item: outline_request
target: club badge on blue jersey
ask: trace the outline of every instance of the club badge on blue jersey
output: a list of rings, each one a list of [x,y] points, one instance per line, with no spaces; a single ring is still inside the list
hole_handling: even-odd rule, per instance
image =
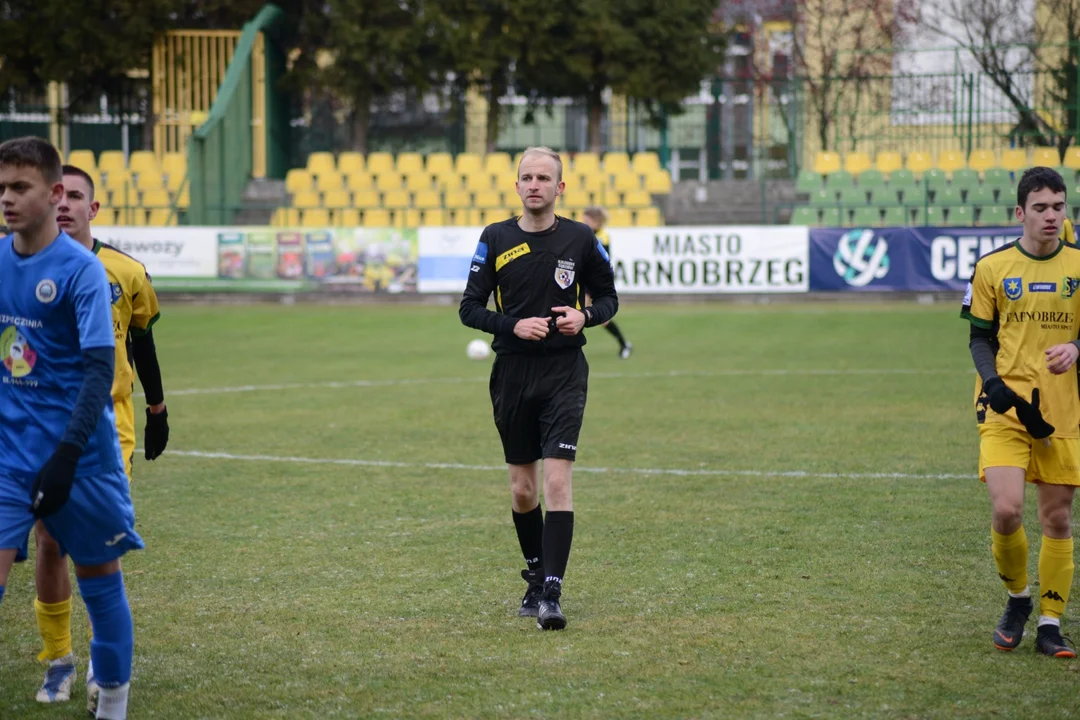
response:
[[[1003,287],[1006,298],[1011,301],[1015,301],[1021,298],[1023,294],[1023,287],[1022,278],[1018,277],[1005,278],[1003,282]]]
[[[44,304],[52,303],[56,298],[57,292],[56,283],[50,279],[43,279],[37,285],[35,291],[35,295],[38,301]]]

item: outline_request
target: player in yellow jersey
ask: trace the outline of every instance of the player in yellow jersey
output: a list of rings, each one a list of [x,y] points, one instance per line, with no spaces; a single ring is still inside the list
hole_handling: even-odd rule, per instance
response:
[[[1028,545],[1023,526],[1025,481],[1036,484],[1039,518],[1043,533],[1038,565],[1040,602],[1036,646],[1041,654],[1070,659],[1077,655],[1060,633],[1060,624],[1070,592],[1073,573],[1072,504],[1076,486],[1080,484],[1080,400],[1074,366],[1080,351],[1080,250],[1058,239],[1066,209],[1066,187],[1060,175],[1046,167],[1035,167],[1024,173],[1018,185],[1016,216],[1023,224],[1023,237],[978,259],[963,303],[962,316],[970,321],[970,348],[978,374],[975,392],[975,408],[980,437],[979,471],[992,503],[992,556],[1009,595],[1006,608],[994,632],[993,644],[1006,652],[1019,646],[1027,621],[1034,608],[1027,576]]]
[[[1076,246],[1077,244],[1074,226],[1070,218],[1066,216],[1062,224],[1062,227],[1059,236],[1062,241],[1069,245]]]
[[[116,350],[115,374],[112,395],[125,468],[130,482],[136,441],[133,393],[133,360],[143,387],[147,404],[144,443],[146,460],[154,460],[165,450],[169,432],[160,371],[151,329],[159,315],[158,301],[144,266],[133,258],[110,246],[96,241],[91,234],[90,222],[96,215],[99,204],[94,198],[94,185],[90,175],[77,167],[64,165],[63,170],[64,195],[57,207],[57,222],[60,228],[95,253],[104,266],[110,286]],[[70,634],[71,588],[66,559],[40,521],[35,526],[37,595],[35,610],[45,648],[39,658],[50,663],[44,681],[36,700],[45,703],[68,701],[76,676]],[[88,710],[96,712],[98,693],[91,664],[87,673]]]
[[[592,206],[585,209],[582,215],[582,222],[590,227],[601,244],[610,257],[610,241],[608,233],[604,226],[608,220],[608,213],[603,207]],[[633,347],[630,343],[626,341],[620,330],[614,321],[609,321],[602,326],[616,339],[620,346],[619,355],[620,359],[628,359],[632,353]]]

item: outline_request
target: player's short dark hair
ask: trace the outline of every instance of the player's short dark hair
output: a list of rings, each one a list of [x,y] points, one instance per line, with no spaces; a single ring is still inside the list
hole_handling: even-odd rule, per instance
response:
[[[84,170],[76,166],[66,164],[62,166],[62,175],[73,175],[81,177],[87,182],[90,189],[90,200],[93,200],[95,192],[95,184],[91,176]]]
[[[38,169],[47,183],[61,182],[62,176],[60,155],[54,146],[47,141],[37,137],[26,136],[8,140],[0,144],[0,165],[10,165],[18,167],[30,167]]]
[[[1030,193],[1045,189],[1058,193],[1067,193],[1066,185],[1061,175],[1056,171],[1048,167],[1036,166],[1025,171],[1021,177],[1017,187],[1017,206],[1026,209],[1026,201]]]

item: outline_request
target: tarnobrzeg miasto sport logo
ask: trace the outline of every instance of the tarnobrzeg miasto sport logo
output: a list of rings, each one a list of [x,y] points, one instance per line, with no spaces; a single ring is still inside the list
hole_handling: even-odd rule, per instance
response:
[[[851,287],[864,287],[874,280],[883,278],[888,274],[890,265],[888,253],[888,244],[884,237],[876,236],[872,229],[854,229],[845,233],[840,237],[833,261],[835,271]]]
[[[0,335],[0,357],[6,370],[15,378],[20,378],[29,374],[36,363],[37,355],[23,334],[14,326],[8,326]]]

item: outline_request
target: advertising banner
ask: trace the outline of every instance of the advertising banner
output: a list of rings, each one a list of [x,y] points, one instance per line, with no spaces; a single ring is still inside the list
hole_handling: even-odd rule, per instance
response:
[[[218,228],[206,227],[176,227],[162,228],[93,226],[92,230],[95,238],[116,248],[140,261],[152,277],[201,278],[212,278],[218,276]]]

